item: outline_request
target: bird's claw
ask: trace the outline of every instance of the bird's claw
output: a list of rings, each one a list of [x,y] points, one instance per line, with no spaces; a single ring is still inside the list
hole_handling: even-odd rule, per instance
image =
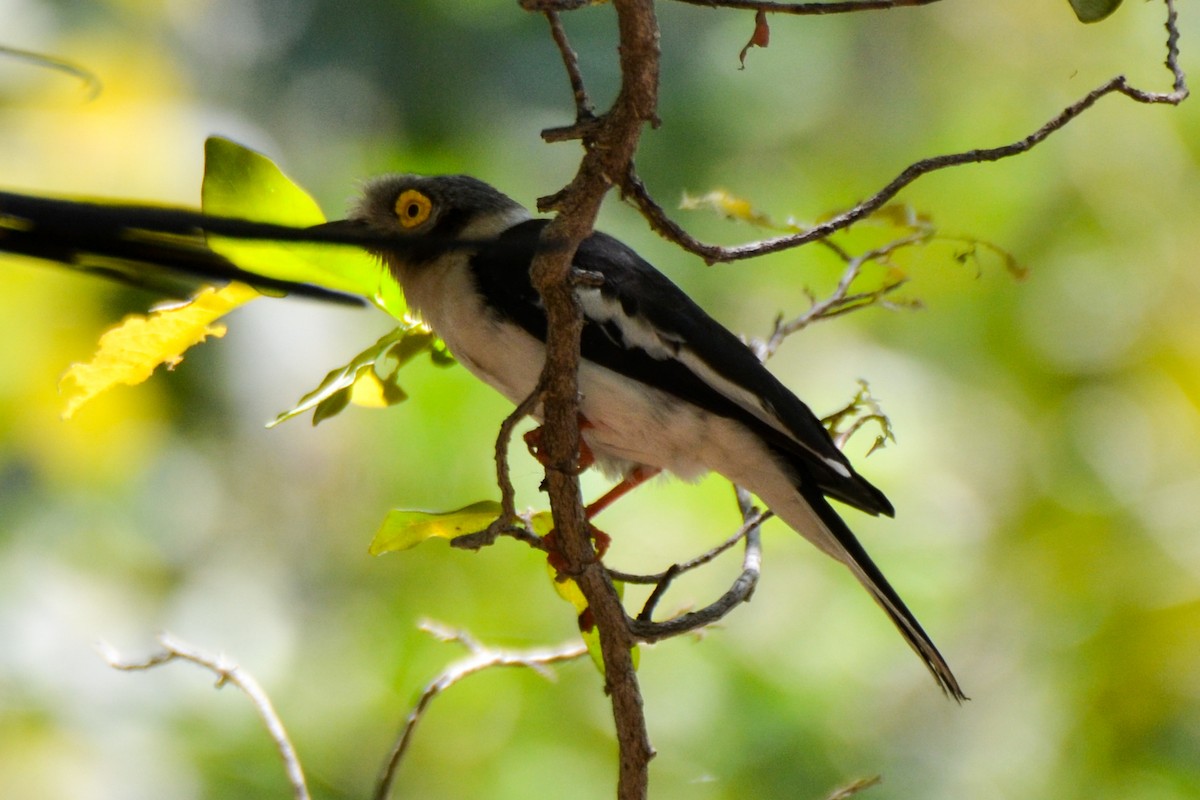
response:
[[[558,540],[557,529],[552,529],[542,537],[542,542],[546,547],[548,564],[556,571],[555,580],[561,583],[572,577],[576,572],[570,566]],[[588,522],[588,533],[592,540],[597,562],[602,560],[612,542],[611,537]]]
[[[554,467],[545,453],[542,446],[543,434],[543,427],[539,427],[525,433],[523,439],[530,454],[545,467]],[[564,470],[576,476],[580,474],[595,463],[595,457],[591,449],[581,437],[579,441],[579,450],[575,461]],[[585,430],[592,425],[580,415],[579,422],[579,430]]]

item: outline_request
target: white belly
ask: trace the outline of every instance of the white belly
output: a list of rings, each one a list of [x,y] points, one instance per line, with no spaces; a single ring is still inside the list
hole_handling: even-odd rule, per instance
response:
[[[762,442],[741,424],[690,405],[669,394],[621,376],[607,368],[585,362],[579,367],[580,411],[589,424],[582,435],[607,472],[621,473],[637,463],[660,468],[686,479],[695,479],[712,470],[752,490],[783,476]],[[522,402],[536,386],[544,361],[544,344],[513,324],[502,324],[487,310],[470,281],[467,269],[441,269],[410,277],[405,286],[409,301],[444,341],[462,365],[516,404]],[[540,420],[540,408],[532,415]]]

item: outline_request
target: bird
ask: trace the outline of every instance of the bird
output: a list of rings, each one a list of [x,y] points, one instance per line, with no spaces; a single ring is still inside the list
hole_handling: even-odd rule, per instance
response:
[[[625,485],[662,471],[690,480],[714,471],[757,496],[776,516],[827,555],[845,566],[880,606],[947,695],[960,702],[967,699],[946,660],[832,504],[831,499],[871,515],[895,515],[887,496],[856,471],[814,413],[767,369],[749,347],[630,247],[603,232],[593,232],[577,246],[572,268],[589,276],[574,288],[583,315],[578,376],[581,444],[606,472],[625,477]],[[529,273],[534,257],[548,246],[542,234],[549,223],[487,183],[470,176],[395,174],[367,180],[346,218],[307,228],[293,228],[153,207],[85,203],[0,192],[0,250],[62,263],[129,282],[163,284],[163,272],[205,281],[240,280],[270,292],[288,292],[344,304],[357,298],[312,285],[254,275],[205,248],[203,234],[355,245],[375,255],[401,286],[408,305],[444,342],[461,365],[517,405],[535,391],[545,358],[547,314]]]
[[[858,474],[811,409],[776,378],[742,340],[707,313],[680,288],[628,246],[603,232],[594,232],[578,245],[572,267],[597,279],[577,283],[575,290],[583,315],[578,376],[581,440],[604,468],[616,474],[668,472],[688,480],[713,471],[755,494],[775,515],[826,554],[845,565],[889,617],[946,694],[959,701],[967,699],[944,657],[832,505],[830,498],[872,515],[894,515],[893,506],[881,491]],[[485,182],[466,175],[430,176],[403,174],[380,177],[367,182],[347,219],[337,224],[378,236],[389,234],[429,244],[403,248],[369,247],[403,287],[406,301],[444,341],[459,363],[517,405],[534,391],[544,362],[547,321],[542,302],[529,273],[549,222]],[[459,240],[478,242],[474,247],[448,249],[439,243]]]

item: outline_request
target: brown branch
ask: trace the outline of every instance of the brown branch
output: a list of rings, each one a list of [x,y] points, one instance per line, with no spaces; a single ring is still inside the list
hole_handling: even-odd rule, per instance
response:
[[[630,169],[644,123],[655,123],[659,69],[658,28],[652,0],[614,0],[618,23],[621,88],[612,108],[582,134],[585,153],[575,178],[555,195],[539,200],[539,209],[558,213],[542,234],[545,242],[554,242],[553,248],[541,250],[531,266],[531,279],[544,303],[547,319],[546,361],[543,370],[543,444],[547,461],[546,484],[561,550],[569,572],[587,600],[599,634],[605,670],[605,685],[611,700],[619,748],[618,797],[624,800],[645,799],[648,789],[648,763],[653,754],[646,729],[641,696],[631,656],[634,641],[627,628],[625,611],[608,575],[596,560],[581,502],[578,478],[571,466],[577,461],[580,445],[577,375],[582,317],[572,283],[571,264],[576,247],[591,232],[604,195]]]
[[[783,3],[766,0],[675,0],[680,3],[708,8],[721,9],[749,10],[792,15],[822,15],[864,11],[887,10],[896,8],[924,6],[939,2],[939,0],[846,0],[839,2]]]
[[[215,656],[204,652],[167,633],[161,633],[157,640],[163,651],[140,662],[125,662],[112,648],[102,647],[102,655],[110,667],[123,671],[147,671],[177,660],[189,662],[205,668],[217,675],[216,689],[230,683],[241,690],[249,699],[263,721],[284,763],[284,768],[296,800],[306,800],[310,797],[301,764],[284,726],[269,697],[253,676],[223,655]]]
[[[1122,75],[1093,90],[1024,139],[999,147],[938,156],[913,163],[873,196],[811,230],[735,247],[710,246],[690,236],[653,200],[635,171],[633,158],[643,123],[657,124],[658,32],[651,0],[614,0],[620,34],[621,90],[612,108],[600,117],[586,118],[580,98],[586,99],[576,59],[553,12],[581,6],[573,0],[521,0],[524,8],[546,12],[576,98],[577,120],[573,126],[542,132],[548,142],[579,138],[586,152],[574,180],[558,193],[539,199],[539,210],[558,212],[543,234],[546,243],[531,267],[532,280],[544,303],[548,324],[543,402],[544,412],[543,450],[548,464],[546,482],[567,573],[574,578],[587,600],[599,632],[605,668],[606,690],[610,693],[620,752],[619,798],[645,798],[652,750],[646,733],[641,698],[629,651],[635,640],[654,641],[713,623],[750,598],[761,567],[761,545],[757,523],[747,531],[742,573],[723,597],[704,609],[662,623],[629,619],[613,588],[610,576],[594,557],[574,468],[580,447],[577,369],[582,315],[572,288],[571,262],[577,245],[591,232],[602,197],[615,183],[660,234],[712,262],[754,257],[821,239],[870,215],[915,179],[934,171],[963,164],[994,161],[1026,152],[1083,113],[1105,95],[1116,92],[1143,103],[1178,103],[1188,94],[1183,74],[1178,68],[1174,0],[1168,0],[1168,67],[1176,77],[1173,94],[1148,93],[1129,85]],[[857,3],[796,4],[724,2],[696,4],[801,14],[924,5],[936,0],[867,0]],[[848,284],[836,302],[814,311],[810,320],[845,312],[858,304],[876,302],[879,296],[848,294]],[[665,571],[643,613],[647,618],[678,570]],[[749,498],[740,497],[747,520]]]
[[[495,444],[494,455],[496,470],[497,484],[501,491],[501,515],[484,530],[458,536],[450,540],[451,546],[462,549],[477,550],[490,545],[501,535],[513,537],[536,548],[545,550],[546,546],[527,524],[516,525],[520,517],[515,508],[515,489],[511,480],[508,459],[508,449],[514,429],[521,420],[530,415],[541,401],[543,389],[540,380],[533,390],[501,423]]]
[[[541,649],[518,652],[485,647],[463,630],[452,630],[432,621],[425,621],[420,625],[420,629],[443,641],[459,642],[470,652],[467,657],[449,666],[425,687],[417,703],[407,717],[401,731],[388,756],[378,778],[373,796],[374,800],[386,800],[390,796],[397,772],[413,738],[416,727],[423,718],[433,700],[440,694],[471,675],[492,667],[522,667],[531,669],[552,681],[555,675],[547,669],[548,665],[576,659],[587,653],[587,647],[581,643],[572,643],[551,649]]]
[[[672,242],[712,263],[736,261],[782,251],[824,238],[861,220],[877,210],[915,180],[932,172],[965,164],[994,162],[1027,152],[1080,116],[1102,98],[1110,94],[1120,94],[1138,103],[1179,105],[1189,94],[1186,77],[1179,64],[1177,16],[1173,0],[1166,0],[1167,55],[1165,65],[1173,78],[1173,90],[1169,92],[1152,92],[1133,87],[1123,75],[1117,76],[1092,90],[1030,134],[1021,139],[999,147],[978,149],[926,158],[911,164],[874,195],[824,222],[805,231],[732,247],[712,245],[696,239],[668,216],[664,210],[651,196],[632,166],[624,175],[621,184],[622,195],[640,210],[653,230]]]
[[[586,91],[578,62],[578,56],[570,44],[557,12],[552,9],[544,12],[551,29],[551,33],[563,59],[565,69],[571,86],[575,104],[577,125],[595,120],[594,107]]]

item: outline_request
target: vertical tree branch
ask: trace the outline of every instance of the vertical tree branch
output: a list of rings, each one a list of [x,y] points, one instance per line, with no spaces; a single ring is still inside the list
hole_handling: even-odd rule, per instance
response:
[[[539,208],[558,213],[542,235],[557,246],[543,249],[531,267],[532,282],[542,297],[548,320],[546,359],[543,375],[544,443],[547,460],[547,487],[564,560],[587,600],[598,629],[620,752],[618,797],[627,800],[647,797],[648,763],[653,754],[646,729],[642,700],[631,657],[632,640],[625,611],[608,575],[596,559],[582,505],[578,479],[572,468],[580,449],[577,367],[583,316],[573,291],[571,265],[577,245],[590,234],[605,193],[629,170],[644,122],[655,122],[659,68],[658,29],[652,0],[613,0],[618,17],[622,87],[611,109],[583,135],[585,154],[575,178],[562,191],[539,202]]]

